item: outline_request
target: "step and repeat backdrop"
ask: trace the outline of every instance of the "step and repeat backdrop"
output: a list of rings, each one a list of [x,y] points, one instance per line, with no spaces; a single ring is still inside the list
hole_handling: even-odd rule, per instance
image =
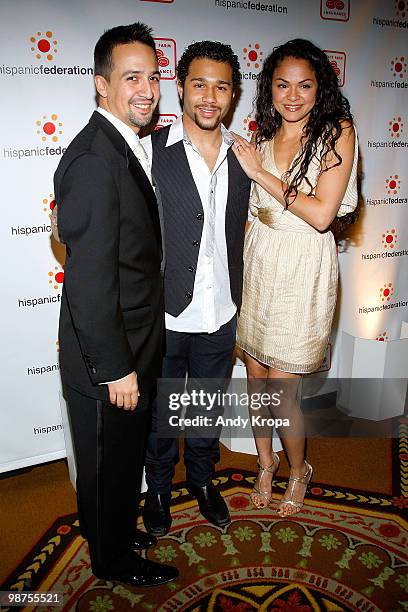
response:
[[[0,13],[3,32],[0,43],[1,126],[0,133],[0,178],[3,221],[1,225],[2,310],[1,323],[2,353],[0,431],[0,471],[7,471],[65,456],[58,356],[57,324],[64,273],[64,250],[51,240],[49,214],[55,204],[52,176],[68,143],[88,119],[95,106],[92,59],[94,44],[103,31],[113,26],[141,20],[153,27],[161,76],[162,93],[157,127],[166,125],[180,116],[175,69],[180,54],[190,42],[208,39],[230,43],[241,60],[242,90],[230,127],[249,138],[255,128],[253,104],[257,78],[265,59],[274,46],[295,37],[309,38],[326,51],[354,113],[359,136],[362,179],[362,215],[349,238],[341,242],[339,250],[341,277],[337,321],[321,376],[335,378],[341,365],[341,331],[360,338],[392,343],[400,339],[403,322],[408,320],[408,180],[407,171],[408,123],[407,105],[408,91],[408,0],[276,0],[117,0],[113,3],[102,0],[1,0]]]

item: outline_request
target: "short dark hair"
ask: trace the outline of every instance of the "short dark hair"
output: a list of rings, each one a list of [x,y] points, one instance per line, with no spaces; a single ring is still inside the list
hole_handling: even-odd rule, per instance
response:
[[[186,48],[179,60],[177,67],[177,77],[182,86],[184,86],[191,62],[195,59],[199,59],[206,58],[218,62],[227,63],[231,66],[232,72],[232,83],[234,91],[239,88],[241,81],[240,64],[237,56],[233,51],[230,45],[214,41],[202,41],[193,43]]]
[[[112,54],[114,48],[118,45],[139,42],[147,45],[156,51],[155,43],[152,34],[152,29],[146,25],[140,22],[131,24],[118,26],[105,31],[96,44],[94,51],[94,74],[103,76],[108,82],[113,69]]]

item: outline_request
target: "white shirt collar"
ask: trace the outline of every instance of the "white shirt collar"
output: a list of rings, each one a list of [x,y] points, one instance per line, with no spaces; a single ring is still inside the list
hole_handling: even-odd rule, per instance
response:
[[[98,106],[97,111],[103,115],[106,119],[110,121],[112,125],[116,128],[128,144],[132,151],[139,145],[139,138],[137,134],[127,125],[121,120],[108,111]]]
[[[191,141],[187,133],[184,128],[182,120],[182,115],[171,125],[169,132],[166,147],[171,146],[182,140],[187,143],[191,145]],[[229,147],[233,144],[234,140],[233,139],[229,132],[223,124],[221,124],[221,131],[224,143]]]

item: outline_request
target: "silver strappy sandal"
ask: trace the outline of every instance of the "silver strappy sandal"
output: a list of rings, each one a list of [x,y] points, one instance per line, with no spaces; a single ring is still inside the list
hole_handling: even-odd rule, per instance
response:
[[[270,505],[272,498],[272,482],[271,485],[271,489],[268,491],[262,491],[261,486],[262,478],[266,472],[267,472],[273,475],[277,470],[279,466],[280,461],[279,457],[276,452],[272,452],[273,463],[266,467],[262,466],[258,460],[259,471],[256,482],[250,495],[250,499],[255,507],[260,509],[268,507]]]
[[[280,514],[281,517],[290,516],[299,512],[303,505],[308,486],[312,476],[313,470],[312,466],[305,460],[304,462],[306,466],[306,470],[305,475],[298,477],[289,476],[288,488],[288,492],[291,486],[289,494],[290,498],[286,500],[284,499],[279,503],[278,514],[284,506],[288,506],[295,509],[288,514]],[[301,499],[294,499],[294,495],[295,485],[298,483],[304,485],[304,491],[303,495]]]

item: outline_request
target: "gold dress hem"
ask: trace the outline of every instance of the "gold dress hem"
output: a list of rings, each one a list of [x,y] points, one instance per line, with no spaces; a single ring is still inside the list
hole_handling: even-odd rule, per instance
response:
[[[236,344],[246,353],[264,365],[286,373],[298,374],[300,375],[313,373],[322,365],[324,358],[311,364],[302,365],[290,363],[273,357],[273,356],[262,353],[251,347],[239,342]]]

